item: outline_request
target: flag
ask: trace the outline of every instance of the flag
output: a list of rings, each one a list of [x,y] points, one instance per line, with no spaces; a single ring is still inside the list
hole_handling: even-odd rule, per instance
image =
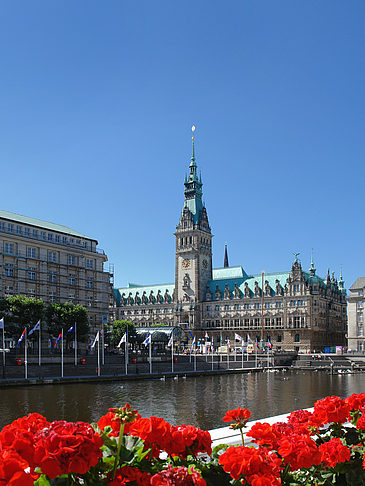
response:
[[[236,341],[240,341],[242,344],[244,341],[244,340],[239,334],[235,333],[235,339]]]
[[[62,340],[62,333],[60,333],[55,342],[54,347],[56,348],[59,341]]]
[[[117,346],[118,348],[121,347],[122,342],[123,343],[126,343],[127,337],[127,333],[125,333],[122,337],[118,345]]]
[[[193,337],[191,330],[189,333],[189,334],[192,340],[194,339],[194,335]]]
[[[167,346],[169,347],[173,345],[173,336],[171,333],[171,336],[168,342]]]
[[[28,336],[32,335],[34,333],[32,332],[39,331],[40,329],[40,319],[36,324],[31,330],[28,334]]]
[[[66,333],[67,334],[74,332],[75,332],[75,326],[74,325],[70,327]]]
[[[251,343],[252,345],[253,343],[253,342],[249,335],[247,333],[247,342]]]
[[[0,329],[4,329],[4,318],[3,318],[1,319],[0,320]]]
[[[209,339],[209,336],[207,332],[205,332],[205,338],[208,339]]]
[[[20,344],[24,338],[25,337],[26,329],[25,327],[19,339],[18,340],[17,345],[15,346],[19,347],[20,345]]]
[[[273,347],[273,346],[269,339],[268,340],[268,346],[271,350]]]
[[[191,344],[191,349],[190,347],[191,351],[193,347],[194,347],[195,343],[195,338],[194,336],[192,343]]]
[[[94,340],[91,346],[91,348],[94,348],[97,342],[99,342],[99,331],[98,331]]]
[[[145,339],[142,344],[144,344],[146,346],[151,343],[151,334],[152,333],[148,332]]]
[[[256,339],[256,345],[257,349],[260,349],[260,345],[257,338]]]

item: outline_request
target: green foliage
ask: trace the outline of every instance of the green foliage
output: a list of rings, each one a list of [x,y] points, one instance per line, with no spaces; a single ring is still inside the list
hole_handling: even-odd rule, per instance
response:
[[[88,317],[86,309],[80,305],[67,302],[62,304],[58,303],[48,305],[45,312],[45,315],[48,326],[48,330],[51,335],[58,335],[63,327],[65,331],[76,323],[77,329],[77,337],[79,341],[85,340],[89,331]],[[66,337],[71,340],[75,338],[73,333]]]
[[[111,331],[111,341],[116,347],[120,341],[122,337],[125,333],[128,327],[128,343],[135,343],[137,340],[136,326],[132,322],[123,320],[118,320],[113,322],[109,327]]]
[[[154,323],[149,326],[155,328],[162,327],[169,327],[168,324],[162,323]]]
[[[30,298],[25,296],[11,296],[1,302],[1,307],[5,308],[5,319],[6,333],[8,337],[18,338],[25,326],[33,327],[38,321],[43,319],[44,315],[45,305],[41,299]]]

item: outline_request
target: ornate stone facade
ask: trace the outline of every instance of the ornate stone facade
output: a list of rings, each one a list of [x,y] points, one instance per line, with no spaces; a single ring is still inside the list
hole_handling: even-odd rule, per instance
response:
[[[170,325],[179,325],[196,336],[197,341],[204,342],[206,333],[215,346],[234,341],[234,334],[238,333],[245,339],[271,341],[275,350],[321,351],[326,346],[345,345],[346,321],[346,293],[343,280],[337,281],[332,274],[323,279],[316,275],[313,260],[309,271],[304,271],[297,255],[290,271],[283,273],[248,275],[241,266],[229,267],[226,247],[223,268],[212,269],[212,236],[206,209],[202,201],[202,180],[197,174],[193,139],[193,149],[188,175],[185,179],[185,201],[175,235],[176,240],[175,255],[175,284],[148,286],[138,286],[131,284],[126,288],[115,290],[115,318],[127,319],[142,327],[160,323]]]

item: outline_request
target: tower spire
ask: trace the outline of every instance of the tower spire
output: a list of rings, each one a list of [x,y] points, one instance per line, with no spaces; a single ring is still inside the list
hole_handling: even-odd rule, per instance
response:
[[[229,266],[228,257],[227,242],[225,244],[224,262],[224,268],[230,267]]]
[[[316,269],[314,265],[313,258],[313,249],[312,247],[311,254],[311,265],[309,270],[310,276],[314,276],[316,271]]]
[[[194,162],[195,162],[195,147],[194,143],[195,137],[194,135],[196,127],[193,124],[192,129],[192,134],[193,132],[192,139],[192,154],[191,161]]]

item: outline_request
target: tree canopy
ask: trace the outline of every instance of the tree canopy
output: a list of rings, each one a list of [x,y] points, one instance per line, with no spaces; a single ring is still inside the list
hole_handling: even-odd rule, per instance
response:
[[[111,323],[110,327],[111,333],[111,340],[115,347],[120,341],[122,337],[125,333],[128,327],[128,343],[135,343],[137,340],[136,326],[132,322],[123,320],[118,320]]]

